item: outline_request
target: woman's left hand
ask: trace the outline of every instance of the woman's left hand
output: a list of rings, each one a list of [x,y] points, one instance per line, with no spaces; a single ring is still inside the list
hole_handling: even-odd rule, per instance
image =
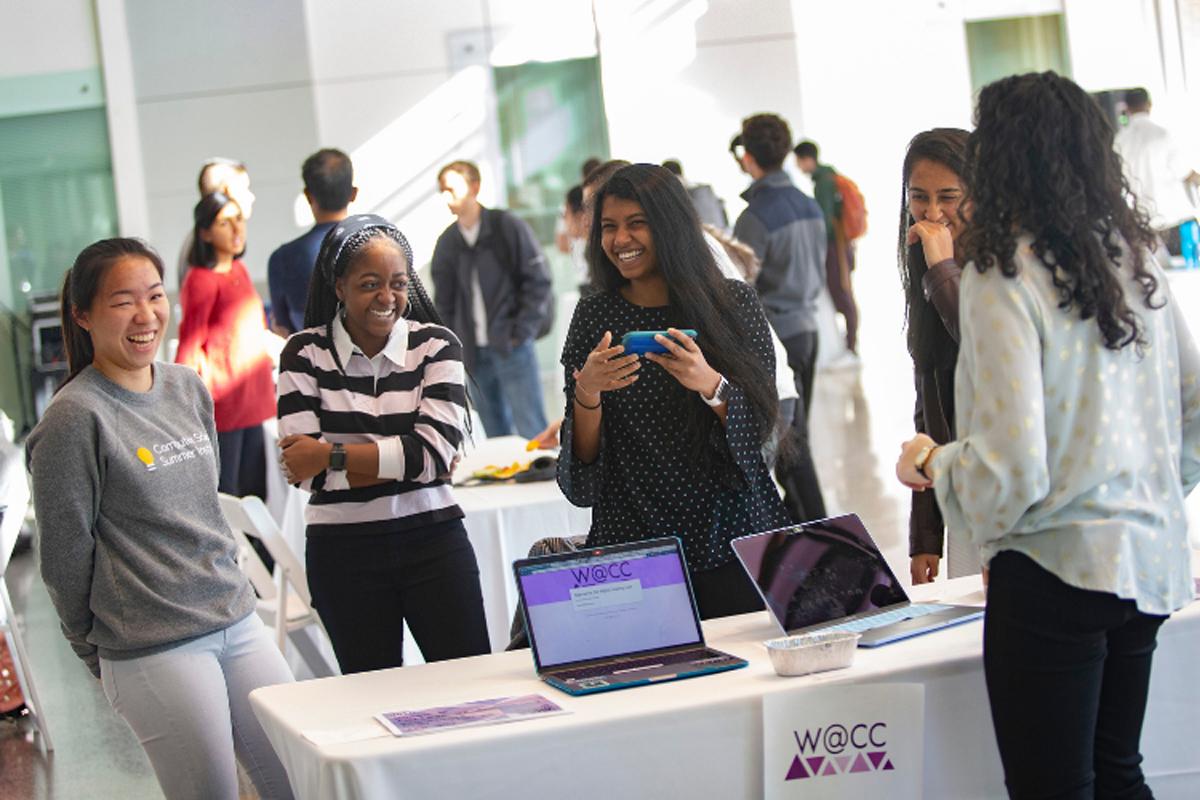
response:
[[[646,353],[645,358],[659,365],[675,378],[685,388],[699,392],[706,397],[712,397],[720,383],[721,375],[709,365],[699,347],[691,337],[674,328],[668,328],[667,332],[670,336],[656,335],[655,340],[666,347],[668,352],[664,354]]]
[[[289,483],[297,483],[312,478],[327,468],[332,447],[329,443],[323,442],[303,434],[291,434],[279,440],[280,454],[280,461],[285,477]]]
[[[922,491],[930,487],[933,483],[916,469],[915,461],[917,456],[925,446],[933,447],[937,446],[933,439],[924,433],[918,433],[914,438],[902,444],[901,453],[896,465],[896,474],[901,483],[913,490]]]

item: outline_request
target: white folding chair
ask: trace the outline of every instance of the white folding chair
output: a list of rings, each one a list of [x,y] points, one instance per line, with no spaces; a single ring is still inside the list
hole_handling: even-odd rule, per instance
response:
[[[257,607],[259,615],[273,630],[277,646],[286,654],[286,643],[289,638],[315,677],[327,677],[339,674],[339,670],[322,655],[308,628],[312,626],[325,633],[319,617],[313,608],[303,567],[284,539],[262,500],[253,496],[240,498],[221,493],[219,497],[222,512],[239,544],[241,566],[259,596]],[[246,536],[251,535],[259,539],[275,562],[274,577],[268,570]]]
[[[31,722],[41,734],[42,743],[46,752],[53,751],[52,741],[44,713],[44,709],[29,671],[29,659],[17,621],[5,579],[5,573],[27,512],[30,499],[29,487],[24,468],[22,450],[6,442],[2,445],[3,454],[0,458],[0,485],[3,493],[0,502],[0,601],[0,635],[7,638],[18,683],[22,691]]]

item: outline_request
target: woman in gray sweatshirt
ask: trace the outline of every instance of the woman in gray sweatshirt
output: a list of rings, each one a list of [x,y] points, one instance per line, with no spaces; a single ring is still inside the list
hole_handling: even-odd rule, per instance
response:
[[[169,314],[160,257],[137,239],[108,239],[85,248],[65,277],[62,293],[62,323],[71,373],[28,440],[27,457],[32,477],[42,575],[70,645],[102,684],[107,698],[139,737],[167,798],[238,798],[235,752],[263,798],[291,798],[287,776],[251,710],[247,695],[257,687],[291,681],[293,676],[254,611],[256,597],[236,562],[236,544],[220,511],[216,492],[218,468],[212,400],[198,376],[190,368],[154,362]]]

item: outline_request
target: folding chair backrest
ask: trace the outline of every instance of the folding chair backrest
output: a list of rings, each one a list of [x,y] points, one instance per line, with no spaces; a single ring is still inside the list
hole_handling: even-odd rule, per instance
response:
[[[0,577],[4,574],[24,521],[30,500],[30,491],[24,467],[23,450],[9,443],[0,443],[0,506],[4,509],[0,529]]]
[[[256,536],[262,543],[279,568],[283,569],[289,577],[290,587],[303,601],[307,606],[311,607],[311,598],[308,588],[306,575],[303,565],[282,536],[274,520],[263,501],[257,497],[251,496],[235,498],[222,494],[222,508],[224,512],[227,497],[238,506],[237,526],[246,533]],[[226,516],[232,526],[235,518],[230,512],[226,512]]]
[[[219,501],[222,512],[241,550],[242,567],[259,597],[266,600],[275,599],[278,594],[272,575],[246,537],[247,532],[254,533],[254,525],[244,509],[242,499],[219,492]]]

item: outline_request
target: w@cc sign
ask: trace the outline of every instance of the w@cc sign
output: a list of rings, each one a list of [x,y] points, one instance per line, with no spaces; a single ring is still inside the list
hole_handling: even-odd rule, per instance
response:
[[[764,697],[764,796],[770,798],[839,799],[843,798],[886,797],[890,800],[920,799],[923,785],[924,686],[920,684],[882,684],[824,687],[769,694]]]

